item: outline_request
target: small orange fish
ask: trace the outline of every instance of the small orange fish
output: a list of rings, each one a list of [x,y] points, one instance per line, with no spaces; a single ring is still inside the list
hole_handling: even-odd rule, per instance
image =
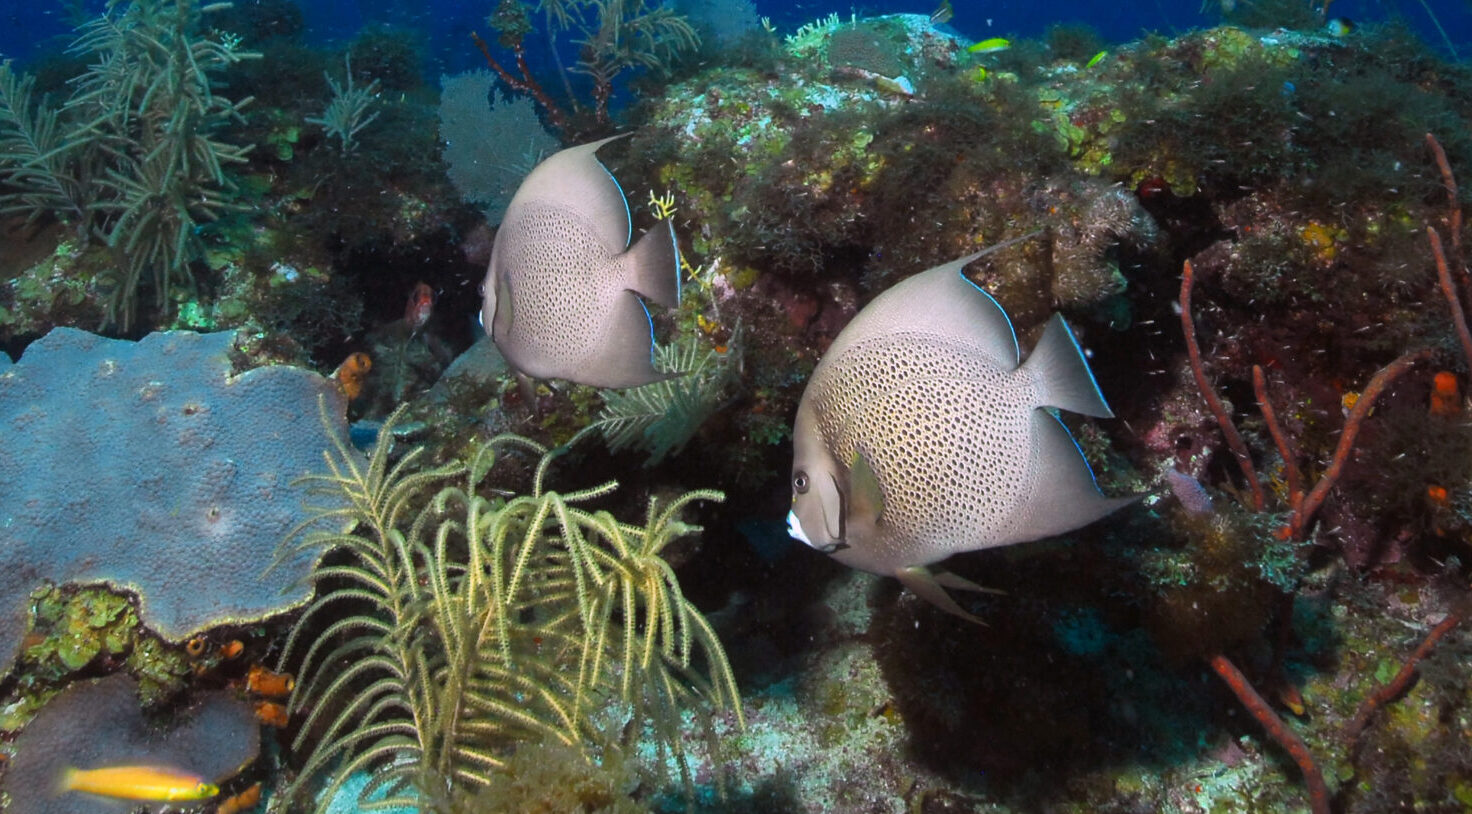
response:
[[[407,304],[404,318],[410,329],[410,336],[414,335],[425,326],[431,317],[434,300],[434,293],[430,286],[423,282],[419,282],[412,291]]]
[[[261,783],[257,782],[239,793],[222,801],[216,810],[215,814],[240,814],[252,808],[259,802],[261,795]]]
[[[258,665],[253,665],[249,670],[247,676],[247,691],[271,698],[283,698],[291,694],[294,687],[294,679],[290,673],[277,673]]]
[[[236,658],[243,652],[244,646],[242,642],[238,640],[230,640],[221,645],[219,652],[220,657],[227,660]]]
[[[344,361],[333,373],[331,377],[337,381],[339,387],[345,396],[350,400],[356,399],[361,393],[367,376],[372,366],[372,361],[368,354],[361,352],[353,352]]]
[[[1440,508],[1445,508],[1449,506],[1449,495],[1448,491],[1445,487],[1435,484],[1431,484],[1427,486],[1426,493],[1428,498],[1432,504]]]
[[[1277,689],[1278,700],[1296,716],[1303,716],[1306,712],[1306,705],[1303,697],[1297,687],[1285,681]]]
[[[1434,375],[1428,411],[1431,415],[1443,418],[1454,418],[1461,414],[1462,408],[1462,400],[1456,375],[1448,371],[1440,371]]]
[[[286,706],[275,701],[257,701],[254,708],[257,719],[264,724],[280,729],[285,728],[289,721],[289,714]]]
[[[219,794],[219,788],[197,775],[173,768],[136,765],[108,767],[88,770],[68,768],[64,771],[58,784],[58,792],[79,791],[102,796],[134,800],[179,801],[208,799]]]

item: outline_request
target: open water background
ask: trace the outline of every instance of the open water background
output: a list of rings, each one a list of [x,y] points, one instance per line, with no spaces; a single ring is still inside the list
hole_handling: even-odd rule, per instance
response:
[[[950,25],[968,38],[1040,36],[1055,23],[1082,23],[1093,27],[1109,42],[1130,41],[1149,31],[1168,35],[1220,22],[1219,0],[1179,0],[951,0],[955,13]],[[423,49],[427,79],[484,66],[467,35],[473,30],[486,31],[485,19],[495,2],[413,2],[409,0],[316,0],[300,4],[309,41],[329,47],[349,39],[366,26],[389,25],[413,31]],[[1360,25],[1399,21],[1417,32],[1429,46],[1445,56],[1472,57],[1472,0],[1334,0],[1330,14],[1350,18]],[[71,39],[70,15],[77,4],[0,0],[0,58],[15,59],[24,66],[48,51],[63,50]],[[757,0],[756,8],[785,34],[805,22],[831,14],[931,13],[939,0],[895,0],[885,3],[786,2]],[[105,6],[97,0],[81,3],[83,10],[96,13]],[[1447,34],[1443,36],[1432,19],[1433,14]]]

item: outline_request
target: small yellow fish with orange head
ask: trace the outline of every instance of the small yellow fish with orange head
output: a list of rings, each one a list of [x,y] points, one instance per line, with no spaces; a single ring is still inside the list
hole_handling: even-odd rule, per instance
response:
[[[174,768],[142,765],[104,767],[86,770],[70,767],[64,771],[58,784],[58,793],[78,791],[101,796],[133,800],[168,801],[188,801],[209,799],[219,794],[219,788],[196,774]]]

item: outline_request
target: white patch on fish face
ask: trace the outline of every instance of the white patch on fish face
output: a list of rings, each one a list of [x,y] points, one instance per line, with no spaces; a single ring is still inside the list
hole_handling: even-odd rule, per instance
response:
[[[817,548],[803,531],[799,518],[795,510],[789,512],[787,519],[787,529],[790,537],[794,538],[811,547]]]
[[[495,313],[497,305],[496,283],[494,271],[495,267],[495,255],[493,250],[493,256],[485,277],[481,283],[479,292],[483,301],[482,306],[477,315],[478,322],[487,336],[492,336]]]

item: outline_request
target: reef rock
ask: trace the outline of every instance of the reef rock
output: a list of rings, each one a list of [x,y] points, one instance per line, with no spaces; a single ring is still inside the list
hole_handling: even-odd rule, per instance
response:
[[[324,397],[336,432],[344,431],[344,405],[332,382],[313,372],[289,366],[267,366],[234,374],[230,355],[235,333],[156,332],[137,342],[110,339],[69,328],[57,328],[30,346],[18,362],[0,371],[0,665],[12,663],[23,635],[30,592],[42,583],[102,583],[138,594],[142,622],[165,638],[176,641],[221,624],[251,622],[306,602],[311,588],[300,581],[315,563],[306,553],[266,571],[284,535],[307,517],[303,489],[292,485],[297,477],[322,467],[329,440],[317,404]]]

